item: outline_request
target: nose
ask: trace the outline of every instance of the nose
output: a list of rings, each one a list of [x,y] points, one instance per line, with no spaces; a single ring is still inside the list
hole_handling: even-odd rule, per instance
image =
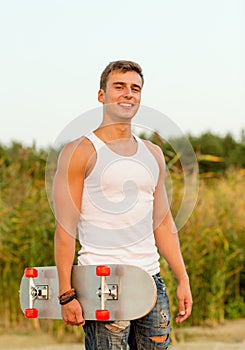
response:
[[[124,90],[124,97],[131,98],[133,95],[132,90],[130,86],[126,86]]]

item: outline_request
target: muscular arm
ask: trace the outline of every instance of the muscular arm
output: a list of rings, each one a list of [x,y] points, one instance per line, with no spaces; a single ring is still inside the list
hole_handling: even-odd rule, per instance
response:
[[[162,152],[159,148],[155,148],[156,155],[159,165],[160,171],[158,183],[154,195],[154,213],[153,217],[154,233],[156,244],[160,253],[168,263],[178,282],[177,295],[179,306],[179,312],[176,319],[176,322],[182,322],[190,316],[192,307],[192,299],[189,281],[185,266],[181,252],[177,229],[174,223],[169,206],[164,184],[165,166],[164,158]]]
[[[54,180],[53,190],[53,194],[56,224],[56,228],[54,242],[54,247],[55,259],[58,272],[59,282],[59,293],[61,294],[71,289],[71,271],[74,259],[76,239],[76,233],[80,212],[84,178],[86,163],[86,157],[82,158],[82,152],[83,148],[82,141],[76,141],[65,146],[59,158],[57,170]],[[65,323],[76,324],[83,324],[82,310],[76,299],[62,306],[62,315]]]

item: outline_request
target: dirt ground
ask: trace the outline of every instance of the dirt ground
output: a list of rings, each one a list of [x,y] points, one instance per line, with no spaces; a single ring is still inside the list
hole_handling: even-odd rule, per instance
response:
[[[245,349],[245,319],[239,319],[241,320],[227,321],[223,324],[216,327],[203,327],[179,328],[174,331],[174,338],[176,338],[176,344],[171,345],[170,350],[224,350],[240,350]],[[46,334],[38,332],[27,335],[18,331],[10,331],[6,332],[0,331],[0,350],[83,350],[85,349],[83,344],[73,343],[59,343],[52,337]]]

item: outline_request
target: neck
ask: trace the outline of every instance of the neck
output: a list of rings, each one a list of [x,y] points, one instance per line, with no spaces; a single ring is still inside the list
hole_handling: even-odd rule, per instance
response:
[[[131,124],[129,123],[119,123],[107,124],[103,122],[102,122],[98,129],[95,130],[95,134],[99,135],[108,141],[125,138],[126,139],[130,139],[132,136],[131,128]]]

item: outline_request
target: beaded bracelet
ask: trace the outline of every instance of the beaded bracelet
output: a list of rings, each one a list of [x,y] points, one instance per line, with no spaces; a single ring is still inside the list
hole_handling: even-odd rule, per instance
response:
[[[76,298],[76,294],[74,291],[74,293],[63,299],[63,298],[59,300],[60,305],[64,305],[70,302]]]

